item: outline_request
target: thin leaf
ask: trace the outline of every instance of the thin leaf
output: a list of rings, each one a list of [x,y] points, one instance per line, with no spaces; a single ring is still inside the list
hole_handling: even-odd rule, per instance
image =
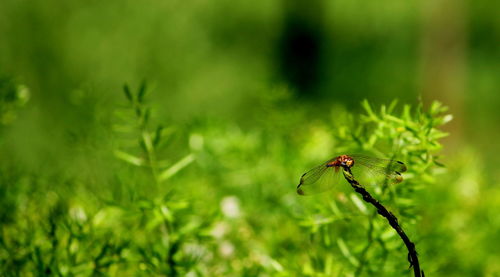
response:
[[[344,256],[350,263],[356,267],[359,265],[359,261],[352,255],[348,248],[343,239],[339,238],[338,240],[337,238],[337,243],[341,252]]]
[[[150,116],[151,110],[152,109],[148,108],[144,110],[146,111],[145,112],[143,118],[143,122],[142,122],[145,127],[148,124]]]
[[[434,162],[437,166],[445,168],[443,167],[446,167],[443,163],[439,162],[436,160],[434,160]]]
[[[387,114],[385,117],[388,121],[396,122],[397,123],[404,124],[404,121],[401,119],[397,117]]]
[[[367,214],[367,209],[365,205],[361,199],[356,195],[355,194],[351,194],[350,196],[351,200],[355,205],[363,214]]]
[[[131,102],[133,102],[133,97],[127,84],[125,84],[123,88],[123,90],[127,99]]]
[[[163,181],[171,177],[176,174],[176,173],[182,169],[187,166],[195,160],[194,154],[190,154],[185,157],[173,165],[169,168],[160,173],[159,177],[159,181]]]
[[[147,152],[150,153],[152,152],[154,148],[150,133],[145,131],[143,133],[142,131],[142,136],[144,145]]]
[[[131,164],[138,166],[143,166],[145,165],[145,161],[141,158],[135,156],[119,150],[115,150],[114,153],[115,156],[120,159]]]
[[[364,99],[362,102],[362,107],[363,107],[370,118],[375,121],[378,121],[378,117],[376,115],[373,111],[367,99]]]
[[[398,102],[397,98],[396,100],[395,98],[392,102],[391,100],[391,103],[390,103],[388,108],[387,111],[389,114],[393,112]]]
[[[156,147],[159,143],[161,139],[162,136],[163,126],[159,125],[156,130],[155,133],[153,141],[153,146],[155,146]]]
[[[140,87],[138,91],[137,98],[139,103],[143,103],[144,98],[146,91],[147,86],[145,81],[144,79],[141,83]]]

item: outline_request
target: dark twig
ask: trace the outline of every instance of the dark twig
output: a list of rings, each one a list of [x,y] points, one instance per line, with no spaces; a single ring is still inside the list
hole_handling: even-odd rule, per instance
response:
[[[372,197],[370,193],[355,180],[350,168],[346,166],[343,169],[343,173],[345,178],[350,184],[356,192],[362,195],[363,200],[369,203],[377,208],[377,212],[382,216],[385,217],[391,226],[398,234],[401,238],[405,244],[408,250],[408,259],[410,263],[410,267],[413,267],[415,277],[424,277],[423,271],[421,271],[414,243],[410,241],[410,240],[401,227],[398,222],[398,219],[390,212],[379,202],[374,198]]]

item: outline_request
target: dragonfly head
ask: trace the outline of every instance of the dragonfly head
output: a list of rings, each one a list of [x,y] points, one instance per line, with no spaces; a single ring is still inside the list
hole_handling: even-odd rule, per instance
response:
[[[337,157],[336,161],[337,165],[338,165],[344,168],[350,168],[354,166],[354,159],[347,155],[342,155],[338,157]]]
[[[333,167],[337,168],[337,169],[341,167],[344,168],[352,168],[350,167],[354,166],[354,159],[347,155],[342,155],[337,157],[333,160],[326,164],[326,167]]]

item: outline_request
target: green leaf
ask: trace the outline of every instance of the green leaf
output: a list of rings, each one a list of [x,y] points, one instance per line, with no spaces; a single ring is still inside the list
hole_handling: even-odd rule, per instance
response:
[[[352,255],[347,246],[342,238],[338,238],[340,239],[337,239],[337,245],[338,245],[340,250],[343,255],[352,265],[356,267],[359,266],[359,261]]]
[[[387,110],[387,111],[390,115],[394,110],[397,105],[398,101],[399,100],[395,99],[389,104],[389,106]]]
[[[447,137],[449,134],[448,133],[436,130],[435,131],[427,135],[432,139],[435,140],[441,139],[439,138]]]
[[[367,214],[368,211],[365,205],[361,199],[355,194],[352,193],[350,196],[351,200],[355,205],[363,214]]]
[[[406,121],[410,121],[412,120],[411,111],[411,106],[409,105],[404,105],[402,116],[402,118]]]
[[[341,217],[343,216],[343,214],[340,210],[336,204],[336,202],[334,201],[330,201],[330,207],[333,214],[338,216]]]
[[[373,111],[367,99],[364,99],[362,102],[362,106],[366,112],[373,121],[378,121],[378,117],[376,115]]]
[[[385,119],[387,119],[396,123],[400,124],[404,124],[404,121],[401,119],[395,116],[393,116],[388,114],[388,115],[385,116]]]
[[[396,202],[399,208],[404,207],[410,207],[414,206],[414,200],[409,198],[398,197],[396,200]]]
[[[380,238],[384,241],[386,241],[393,237],[397,234],[395,230],[390,227],[386,227],[384,232],[380,235]]]
[[[182,169],[187,166],[195,160],[194,154],[190,154],[185,157],[173,165],[169,168],[161,172],[159,176],[159,181],[163,181],[173,176]]]
[[[161,213],[167,221],[172,222],[173,222],[174,218],[172,211],[165,205],[161,205],[160,209]]]
[[[331,232],[329,230],[328,226],[325,226],[325,228],[323,228],[323,238],[325,245],[325,246],[330,247],[331,243]]]
[[[155,133],[153,141],[153,146],[158,146],[158,145],[161,140],[163,128],[163,126],[159,125],[156,130]]]
[[[145,127],[148,124],[150,116],[151,111],[150,108],[146,108],[148,109],[145,109],[144,115],[142,121],[142,123]]]
[[[131,102],[133,102],[133,97],[127,84],[125,84],[123,88],[124,93],[127,99]]]
[[[148,153],[152,153],[154,148],[150,133],[146,131],[143,131],[142,133],[142,137],[146,150]]]
[[[146,164],[144,160],[143,159],[127,153],[119,150],[115,150],[114,153],[115,156],[120,159],[131,164],[138,166],[143,166]]]
[[[434,160],[434,164],[438,165],[437,166],[445,168],[446,166],[440,162],[436,160]]]
[[[143,103],[144,98],[146,91],[147,86],[145,81],[144,79],[141,83],[140,87],[138,91],[137,98],[139,103]]]

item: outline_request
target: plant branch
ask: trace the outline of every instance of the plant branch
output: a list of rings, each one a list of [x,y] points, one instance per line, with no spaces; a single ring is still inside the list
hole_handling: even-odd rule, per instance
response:
[[[367,241],[368,241],[366,245],[363,249],[360,254],[359,263],[359,265],[354,274],[354,276],[360,276],[362,272],[368,251],[373,244],[374,243],[374,239],[373,235],[374,231],[374,221],[377,215],[377,211],[373,211],[375,212],[369,217],[369,222],[368,226],[369,226],[367,233]],[[384,185],[383,184],[381,195],[384,195],[388,187],[387,180],[386,181]]]
[[[386,218],[392,228],[396,231],[403,241],[405,245],[408,250],[408,259],[410,263],[410,267],[414,266],[413,267],[414,271],[414,277],[424,277],[423,271],[421,271],[414,243],[410,241],[410,240],[401,227],[398,222],[398,219],[390,212],[378,201],[374,198],[371,195],[368,191],[355,180],[353,175],[349,167],[343,167],[343,173],[345,178],[350,184],[354,189],[355,191],[361,195],[364,201],[369,203],[377,208],[377,212],[382,216]]]

